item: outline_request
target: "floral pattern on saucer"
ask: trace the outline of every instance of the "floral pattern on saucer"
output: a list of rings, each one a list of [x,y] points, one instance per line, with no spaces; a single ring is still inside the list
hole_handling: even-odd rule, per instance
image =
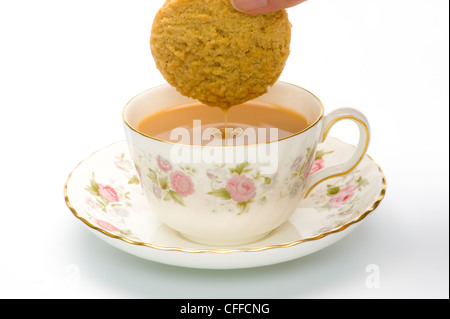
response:
[[[301,204],[288,222],[281,226],[269,236],[257,242],[243,246],[228,247],[217,247],[205,246],[188,241],[169,228],[161,224],[155,214],[151,212],[147,198],[142,191],[139,174],[129,156],[126,142],[123,140],[95,153],[78,165],[70,175],[65,186],[65,197],[67,205],[75,216],[85,224],[100,237],[114,246],[147,259],[177,265],[199,268],[234,268],[264,265],[297,258],[318,250],[336,242],[354,228],[350,226],[360,222],[378,206],[384,197],[386,189],[385,178],[379,166],[366,155],[356,169],[347,175],[333,178],[319,184]],[[224,202],[244,202],[250,200],[257,200],[258,195],[253,196],[252,184],[247,180],[251,174],[243,167],[237,167],[237,172],[225,172],[219,168],[210,170],[205,178],[210,183],[213,190],[229,189]],[[355,148],[336,139],[329,138],[319,148],[309,162],[313,172],[344,161]],[[263,255],[266,250],[277,250],[276,255],[270,254],[267,260],[253,258],[253,254],[232,254],[236,252],[252,252]],[[234,194],[232,187],[240,183],[248,185],[242,186],[249,191],[244,194]],[[161,170],[172,171],[170,164],[161,160]],[[259,177],[260,181],[270,187],[270,181]],[[198,253],[220,254],[211,259],[207,255]],[[184,255],[164,254],[167,252],[184,253]],[[299,167],[293,166],[293,172],[302,171]],[[341,234],[337,237],[328,236],[332,234]],[[188,260],[185,253],[192,253]]]
[[[89,181],[85,188],[85,214],[93,224],[111,233],[118,234],[138,240],[140,237],[136,236],[127,224],[127,220],[132,210],[133,202],[132,195],[140,194],[142,197],[142,191],[139,178],[134,167],[131,160],[125,157],[125,152],[111,158],[112,161],[111,166],[116,172],[112,175],[119,175],[127,180],[127,184],[122,186],[122,179],[119,183],[113,178],[106,180],[96,177],[94,170]]]
[[[315,208],[317,214],[323,214],[330,220],[330,224],[318,230],[317,234],[331,231],[341,227],[358,218],[362,213],[360,207],[366,196],[366,188],[370,188],[370,183],[369,179],[365,177],[363,171],[357,169],[344,176],[339,178],[335,178],[325,182],[317,187],[318,189],[312,192],[308,199]]]

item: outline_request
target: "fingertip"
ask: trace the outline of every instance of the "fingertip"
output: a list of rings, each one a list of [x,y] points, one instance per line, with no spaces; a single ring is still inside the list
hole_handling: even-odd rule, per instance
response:
[[[269,3],[268,0],[230,0],[234,8],[239,11],[245,13],[250,13],[254,11],[259,9],[263,9],[268,6]]]
[[[308,0],[230,0],[234,8],[239,11],[244,13],[251,14],[261,14],[273,12],[295,6]]]

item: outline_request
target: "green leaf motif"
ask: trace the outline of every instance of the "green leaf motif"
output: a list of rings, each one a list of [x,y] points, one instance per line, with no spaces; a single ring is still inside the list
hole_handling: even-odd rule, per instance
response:
[[[334,187],[330,185],[328,185],[327,194],[329,196],[333,196],[339,193],[340,191],[340,187],[336,186]]]
[[[229,200],[231,199],[231,195],[230,194],[225,188],[221,188],[221,189],[214,190],[206,194],[218,197],[224,200]]]
[[[237,173],[239,175],[246,173],[251,171],[251,169],[247,169],[247,168],[249,165],[248,161],[243,163],[239,164],[234,168],[230,169],[230,172],[233,173]]]
[[[248,212],[249,209],[248,204],[249,204],[253,201],[252,200],[248,200],[250,201],[238,203],[237,205],[241,211],[238,215],[244,214],[244,213]]]
[[[135,176],[131,177],[128,183],[130,185],[138,185],[140,184],[139,177],[138,179],[137,175],[133,175]]]
[[[355,187],[359,188],[369,185],[369,181],[367,179],[360,177],[356,180],[357,186]]]
[[[92,174],[92,177],[90,181],[90,186],[87,186],[85,189],[95,196],[100,196],[99,192],[98,191],[98,185],[95,180],[95,176],[93,172]]]
[[[318,150],[316,153],[315,160],[323,158],[324,155],[325,157],[325,155],[334,153],[334,151],[332,151],[326,152],[322,150]]]
[[[165,197],[164,200],[167,201],[172,200],[178,204],[185,206],[184,202],[181,195],[177,192],[173,190],[169,190],[169,191]]]
[[[167,176],[166,176],[159,178],[159,184],[162,190],[165,190],[169,188],[169,182]]]
[[[149,168],[149,171],[148,176],[152,182],[156,184],[157,182],[157,175],[155,171]]]

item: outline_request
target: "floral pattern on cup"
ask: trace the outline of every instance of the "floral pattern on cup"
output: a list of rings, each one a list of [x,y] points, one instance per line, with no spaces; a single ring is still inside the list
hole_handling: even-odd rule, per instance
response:
[[[277,183],[273,182],[280,177],[276,174],[268,176],[261,174],[259,170],[247,162],[235,164],[234,166],[218,164],[207,169],[206,176],[202,177],[195,168],[185,165],[177,165],[161,155],[147,151],[136,155],[141,163],[146,163],[147,171],[141,184],[146,185],[156,199],[174,203],[178,205],[186,206],[186,199],[197,191],[195,183],[202,183],[206,180],[210,181],[206,194],[219,201],[216,206],[223,211],[240,215],[249,211],[250,205],[258,204],[263,205],[267,200],[266,192]],[[308,149],[306,156],[299,156],[293,160],[287,177],[281,185],[280,198],[288,196],[294,197],[299,196],[309,175],[323,168],[325,164],[324,156],[333,153],[333,151],[327,151]],[[138,176],[142,175],[141,169],[137,166]],[[217,213],[216,208],[211,213]]]
[[[301,156],[296,158],[290,168],[289,175],[285,178],[284,185],[280,193],[281,198],[288,196],[294,197],[299,195],[300,190],[302,190],[309,176],[310,175],[322,169],[325,165],[325,161],[324,156],[333,153],[333,151],[327,151],[319,150],[314,153],[314,150],[308,147],[305,159]]]
[[[125,153],[121,152],[110,156],[111,162],[102,162],[102,166],[108,167],[108,173],[94,172],[89,176],[87,173],[86,179],[83,208],[79,210],[83,217],[98,228],[113,234],[139,241],[145,241],[145,234],[140,234],[136,226],[141,224],[140,210],[135,207],[146,201],[143,195],[139,171]],[[376,176],[365,170],[356,169],[349,174],[332,179],[317,186],[307,199],[309,207],[313,209],[315,214],[324,216],[325,220],[329,221],[330,225],[316,230],[309,236],[315,236],[322,233],[332,231],[358,218],[365,209],[364,202],[368,197],[367,189],[376,183]],[[209,194],[214,200],[218,199],[232,210],[238,206],[240,214],[245,212],[248,205],[255,203],[264,203],[266,199],[263,192],[273,186],[277,177],[260,176],[250,168],[248,164],[241,164],[230,169],[223,166],[218,166],[207,171],[206,177],[214,194]],[[307,165],[301,158],[292,160],[291,171],[301,175],[306,169],[301,169],[305,165],[318,166],[319,170],[327,166],[327,155],[331,156],[330,165],[334,162],[332,148],[316,151],[316,156],[312,157]],[[158,194],[157,198],[162,199],[168,192],[163,192],[156,183],[152,192]],[[185,167],[179,168],[184,174],[191,177],[197,173],[194,169]],[[231,186],[226,190],[229,180]],[[232,193],[236,189],[239,193]],[[242,188],[237,190],[241,183]],[[177,171],[172,167],[171,171]]]
[[[162,158],[161,156],[157,156],[157,160],[158,166],[162,171],[167,173],[168,172],[172,170],[172,166],[170,162],[170,161],[167,160]]]
[[[256,195],[256,188],[252,180],[244,175],[234,175],[228,181],[225,189],[229,192],[231,199],[238,203],[248,202],[253,199]]]
[[[182,172],[180,171],[175,171],[170,174],[170,179],[171,187],[179,194],[183,197],[186,197],[194,193],[194,185],[190,177]]]
[[[263,176],[256,169],[252,168],[250,164],[245,162],[237,165],[231,168],[219,165],[208,171],[206,175],[210,180],[210,192],[206,193],[222,201],[222,207],[231,212],[238,212],[238,215],[248,212],[249,205],[255,203],[264,204],[267,198],[264,194],[266,189],[273,183],[273,178],[268,176]]]
[[[159,155],[155,156],[151,154],[146,154],[145,158],[149,159],[155,158],[156,164],[153,168],[149,168],[145,176],[151,183],[150,188],[153,192],[154,196],[159,200],[170,201],[180,205],[185,206],[185,198],[190,196],[196,191],[192,180],[192,176],[195,172],[195,170],[188,167],[177,167],[168,160]],[[144,158],[142,154],[140,157]]]

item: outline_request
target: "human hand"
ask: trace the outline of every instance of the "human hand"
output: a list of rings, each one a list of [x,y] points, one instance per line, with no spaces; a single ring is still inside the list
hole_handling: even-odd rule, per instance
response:
[[[306,1],[307,0],[230,0],[234,8],[239,11],[246,13],[252,14],[256,14],[272,12],[294,6]]]

